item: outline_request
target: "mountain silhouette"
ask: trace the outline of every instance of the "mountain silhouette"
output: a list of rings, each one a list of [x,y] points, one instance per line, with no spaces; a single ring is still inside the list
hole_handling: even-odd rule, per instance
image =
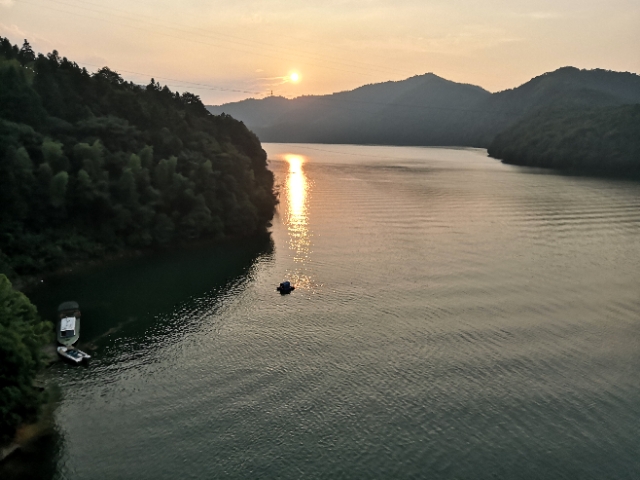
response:
[[[640,103],[640,76],[634,73],[606,71],[601,69],[583,70],[572,67],[565,67],[541,75],[518,87],[493,94],[477,86],[449,81],[431,73],[412,77],[405,80],[366,85],[353,90],[326,95],[304,96],[293,99],[270,97],[263,99],[251,99],[207,108],[213,114],[226,113],[243,122],[265,142],[340,143],[391,145],[460,146],[487,147],[497,134],[531,114],[550,107],[601,107]]]

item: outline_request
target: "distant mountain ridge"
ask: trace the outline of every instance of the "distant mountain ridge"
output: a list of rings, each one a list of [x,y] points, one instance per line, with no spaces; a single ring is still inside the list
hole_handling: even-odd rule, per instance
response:
[[[214,114],[226,113],[243,122],[265,142],[355,143],[362,144],[411,145],[441,145],[487,147],[498,134],[534,112],[550,107],[601,107],[640,103],[640,78],[637,74],[600,70],[582,70],[572,67],[564,67],[555,71],[543,74],[518,87],[493,94],[477,86],[449,81],[431,73],[406,79],[362,86],[354,90],[319,96],[303,96],[291,100],[281,97],[269,97],[260,100],[251,99],[219,106],[206,106]]]

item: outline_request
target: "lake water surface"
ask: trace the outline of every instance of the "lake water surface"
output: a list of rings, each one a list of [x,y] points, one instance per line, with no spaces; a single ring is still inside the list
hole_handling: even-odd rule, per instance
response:
[[[280,205],[269,237],[126,260],[49,280],[31,295],[44,315],[52,314],[59,301],[76,299],[83,309],[82,343],[93,349],[94,358],[87,369],[57,362],[47,375],[62,391],[56,414],[57,434],[3,468],[16,478],[28,478],[36,469],[40,478],[89,479],[354,478],[503,479],[640,479],[640,183],[568,176],[501,164],[481,150],[320,145],[265,144],[280,189]],[[286,278],[298,287],[290,296],[280,296],[274,288]]]

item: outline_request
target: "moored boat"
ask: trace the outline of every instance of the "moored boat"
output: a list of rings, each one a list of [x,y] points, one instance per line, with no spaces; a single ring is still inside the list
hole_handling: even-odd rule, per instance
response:
[[[70,348],[63,346],[59,346],[57,349],[58,354],[64,358],[73,362],[77,364],[81,363],[83,360],[87,360],[91,358],[91,356],[84,352],[76,348]]]
[[[280,292],[282,294],[288,294],[295,290],[295,286],[291,285],[292,284],[288,281],[283,281],[285,282],[280,283],[276,290]]]
[[[80,332],[80,320],[81,314],[79,304],[74,301],[62,302],[58,307],[57,336],[58,343],[64,346],[69,347],[78,341]]]
[[[57,340],[61,345],[57,347],[57,351],[60,356],[68,360],[77,364],[83,361],[91,358],[91,356],[72,346],[78,341],[80,332],[80,320],[81,314],[79,304],[74,301],[62,302],[58,307],[57,334]]]

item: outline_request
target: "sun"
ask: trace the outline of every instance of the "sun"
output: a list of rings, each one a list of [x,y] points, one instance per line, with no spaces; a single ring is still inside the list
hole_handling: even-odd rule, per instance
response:
[[[289,77],[290,81],[295,83],[299,81],[300,79],[300,75],[296,72],[292,72]]]

